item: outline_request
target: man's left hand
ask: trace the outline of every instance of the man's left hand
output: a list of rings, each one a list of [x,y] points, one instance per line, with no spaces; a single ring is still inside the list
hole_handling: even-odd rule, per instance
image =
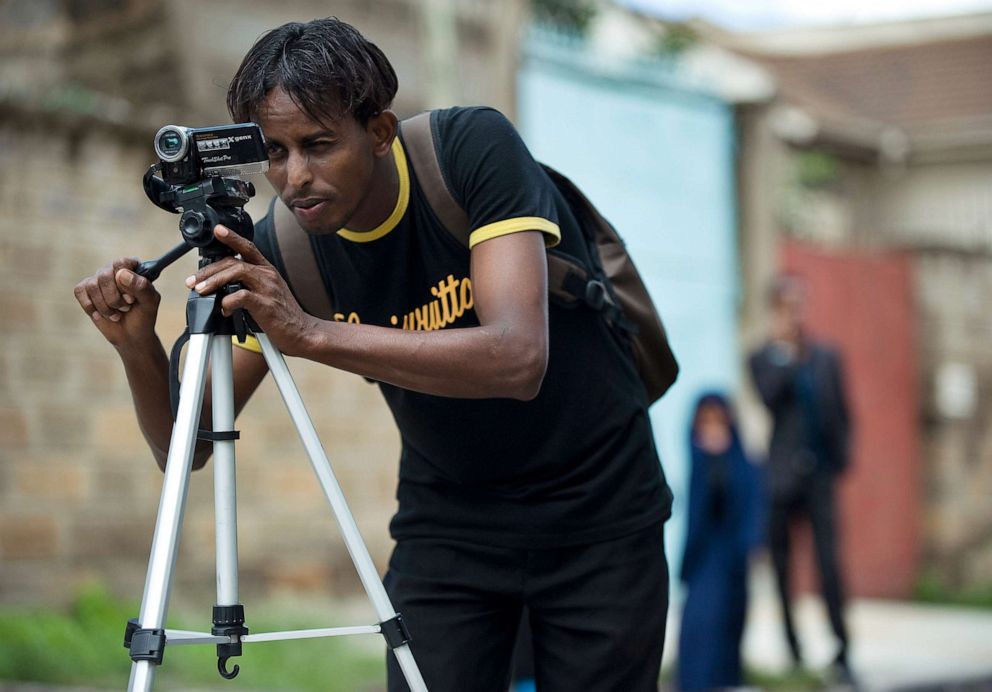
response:
[[[319,320],[302,309],[276,268],[265,259],[254,243],[219,224],[215,229],[215,237],[241,256],[224,258],[201,269],[197,274],[186,279],[186,285],[201,295],[209,295],[230,284],[241,284],[242,288],[224,297],[221,303],[222,311],[225,316],[240,308],[246,310],[278,349],[286,355],[297,355],[302,352],[304,340],[316,327]]]

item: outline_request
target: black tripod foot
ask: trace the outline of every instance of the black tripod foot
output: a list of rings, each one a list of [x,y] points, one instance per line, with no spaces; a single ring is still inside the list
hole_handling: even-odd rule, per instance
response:
[[[230,643],[217,644],[216,649],[218,660],[218,672],[224,678],[230,680],[237,676],[239,672],[239,666],[235,665],[229,672],[226,668],[230,658],[242,655],[242,645],[239,637],[248,634],[248,628],[244,626],[244,607],[240,604],[221,606],[217,605],[213,607],[213,626],[211,633],[216,636],[225,636],[233,638]]]

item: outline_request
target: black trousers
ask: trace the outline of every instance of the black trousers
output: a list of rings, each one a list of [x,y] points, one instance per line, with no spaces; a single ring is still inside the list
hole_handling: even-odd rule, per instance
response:
[[[664,552],[663,527],[659,525],[614,540],[576,547],[545,549],[510,549],[444,539],[409,539],[398,542],[384,582],[394,607],[403,617],[411,634],[411,649],[430,692],[506,692],[510,681],[510,665],[522,609],[526,605],[533,634],[535,677],[540,692],[577,691],[656,692],[664,641],[668,599],[668,570]],[[394,655],[388,654],[389,692],[408,690]]]
[[[834,478],[825,473],[812,475],[804,486],[789,497],[773,498],[769,520],[770,550],[776,578],[786,636],[795,663],[802,662],[801,646],[796,633],[791,604],[790,553],[790,527],[796,519],[808,519],[812,532],[822,594],[838,647],[838,660],[846,661],[848,637],[843,615],[844,591],[837,547],[837,520],[835,510]]]

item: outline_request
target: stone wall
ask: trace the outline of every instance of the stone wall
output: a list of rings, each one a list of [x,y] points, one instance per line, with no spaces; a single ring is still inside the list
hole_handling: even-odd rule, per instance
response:
[[[257,36],[283,22],[335,15],[356,25],[388,54],[399,75],[401,90],[394,107],[402,117],[429,106],[432,79],[440,68],[457,102],[491,104],[513,115],[518,31],[526,2],[458,1],[442,30],[454,32],[453,50],[429,66],[423,5],[409,0],[388,0],[371,6],[358,0],[271,2],[127,0],[123,2],[47,3],[17,0],[0,8],[0,52],[6,68],[0,78],[0,304],[4,321],[0,374],[0,602],[64,602],[82,581],[97,578],[128,597],[141,595],[162,478],[138,430],[120,361],[78,307],[71,291],[77,281],[119,255],[154,258],[179,241],[177,218],[153,206],[142,193],[141,176],[153,160],[151,134],[167,121],[198,126],[225,120],[224,92],[238,62]],[[351,591],[360,588],[338,530],[273,383],[265,381],[238,421],[239,520],[242,591],[302,590]],[[356,377],[299,360],[289,363],[373,557],[382,569],[391,547],[387,526],[393,512],[399,437],[377,389]],[[178,590],[209,594],[214,590],[212,477],[209,468],[193,475],[176,575]],[[184,327],[185,277],[196,265],[190,256],[165,272],[157,284],[163,295],[158,331],[167,349]],[[259,198],[247,208],[258,219],[272,190],[258,178]]]
[[[992,452],[992,348],[992,318],[988,310],[988,296],[992,294],[992,256],[937,249],[917,252],[917,293],[921,315],[920,354],[924,373],[921,422],[926,430],[924,452],[927,462],[928,511],[925,519],[926,557],[932,571],[948,589],[975,588],[992,583]]]

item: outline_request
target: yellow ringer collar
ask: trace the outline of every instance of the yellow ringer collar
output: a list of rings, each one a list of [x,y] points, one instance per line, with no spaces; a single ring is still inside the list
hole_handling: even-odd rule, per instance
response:
[[[392,144],[392,150],[399,180],[399,190],[396,204],[392,212],[384,222],[372,230],[360,232],[347,229],[341,229],[337,231],[338,235],[350,241],[357,242],[370,242],[383,237],[393,230],[399,223],[406,211],[409,200],[410,183],[407,163],[404,150],[397,135]]]

